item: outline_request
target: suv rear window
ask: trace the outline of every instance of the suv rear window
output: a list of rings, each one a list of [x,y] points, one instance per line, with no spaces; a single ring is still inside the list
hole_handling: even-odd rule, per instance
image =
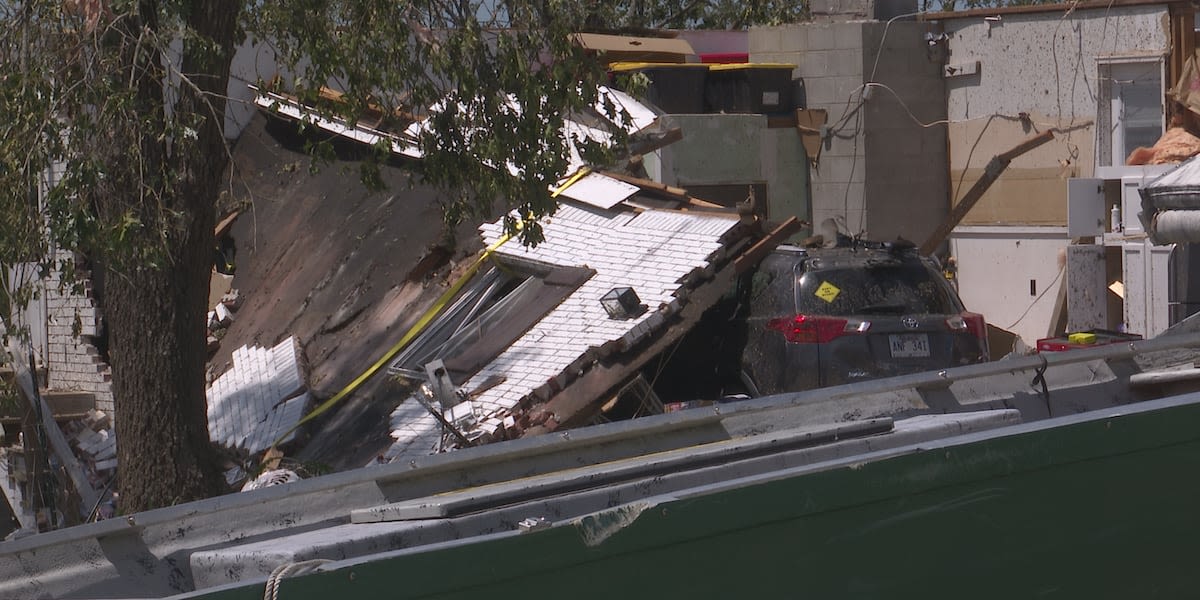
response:
[[[905,314],[953,314],[960,311],[945,282],[940,280],[941,276],[924,265],[916,262],[888,262],[880,264],[869,264],[852,267],[840,267],[804,272],[802,265],[797,265],[796,306],[799,313],[818,315]]]

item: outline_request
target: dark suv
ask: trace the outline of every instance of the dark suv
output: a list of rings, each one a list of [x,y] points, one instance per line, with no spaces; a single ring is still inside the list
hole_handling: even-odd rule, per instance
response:
[[[768,395],[982,362],[988,359],[987,329],[982,315],[966,311],[959,297],[932,259],[920,256],[910,245],[855,242],[855,247],[810,249],[782,246],[762,261],[750,282],[742,368],[756,394]]]

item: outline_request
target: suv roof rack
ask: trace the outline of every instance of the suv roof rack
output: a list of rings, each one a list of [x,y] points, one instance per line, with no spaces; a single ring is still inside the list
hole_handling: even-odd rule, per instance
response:
[[[857,237],[853,238],[846,236],[844,241],[839,235],[839,243],[834,247],[841,248],[859,248],[875,250],[882,250],[894,254],[901,254],[911,252],[915,252],[917,248],[914,242],[902,238],[898,238],[893,241],[878,241],[862,239]]]

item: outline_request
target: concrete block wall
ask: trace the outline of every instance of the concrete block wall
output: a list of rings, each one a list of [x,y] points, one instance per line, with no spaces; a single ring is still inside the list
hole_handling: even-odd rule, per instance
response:
[[[810,11],[812,18],[815,22],[836,22],[869,19],[886,20],[898,15],[916,12],[918,4],[917,0],[810,0]]]
[[[792,76],[803,78],[807,108],[827,110],[831,124],[836,123],[852,106],[849,102],[863,83],[863,57],[861,23],[806,23],[775,27],[751,29],[749,39],[751,60],[757,62],[780,62],[798,65]],[[850,118],[843,137],[830,138],[823,147],[817,167],[810,170],[811,221],[818,224],[828,218],[836,218],[851,230],[865,227],[865,145],[861,132],[855,133],[854,118]]]
[[[934,52],[925,39],[926,32],[933,33],[930,24],[899,20],[889,26],[881,22],[863,24],[865,54],[864,66],[871,81],[887,87],[873,87],[864,111],[866,151],[865,190],[868,206],[866,229],[875,239],[893,239],[900,236],[920,244],[935,230],[948,211],[946,93],[942,54]]]
[[[849,22],[809,23],[750,30],[749,38],[751,61],[796,63],[793,76],[803,79],[807,108],[827,110],[830,128],[837,134],[825,140],[817,167],[811,170],[810,186],[813,224],[833,217],[848,233],[861,233],[875,239],[891,239],[899,235],[919,242],[947,211],[945,129],[920,127],[907,116],[906,106],[924,123],[944,119],[945,94],[939,58],[929,56],[923,35],[929,25],[912,22],[853,21]],[[864,82],[880,82],[895,90],[900,100],[884,89],[872,89],[869,100],[859,107]]]
[[[97,409],[113,414],[114,410],[110,368],[101,358],[92,340],[99,332],[100,314],[91,296],[91,288],[86,286],[83,294],[73,293],[69,284],[62,287],[61,275],[55,272],[45,282],[45,290],[47,322],[47,350],[46,354],[47,384],[48,389],[89,392],[95,396]]]

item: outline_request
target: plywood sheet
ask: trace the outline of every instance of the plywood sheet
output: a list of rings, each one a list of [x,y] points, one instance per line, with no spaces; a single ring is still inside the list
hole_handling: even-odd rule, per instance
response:
[[[640,191],[640,187],[597,173],[590,173],[561,191],[561,195],[603,209],[609,209]]]
[[[963,225],[997,224],[1063,226],[1067,225],[1067,180],[1071,175],[1063,176],[1058,168],[1041,169],[1017,168],[1009,167],[988,190],[962,221]],[[958,198],[975,183],[983,173],[983,169],[972,169],[965,172],[952,170],[953,197]]]

